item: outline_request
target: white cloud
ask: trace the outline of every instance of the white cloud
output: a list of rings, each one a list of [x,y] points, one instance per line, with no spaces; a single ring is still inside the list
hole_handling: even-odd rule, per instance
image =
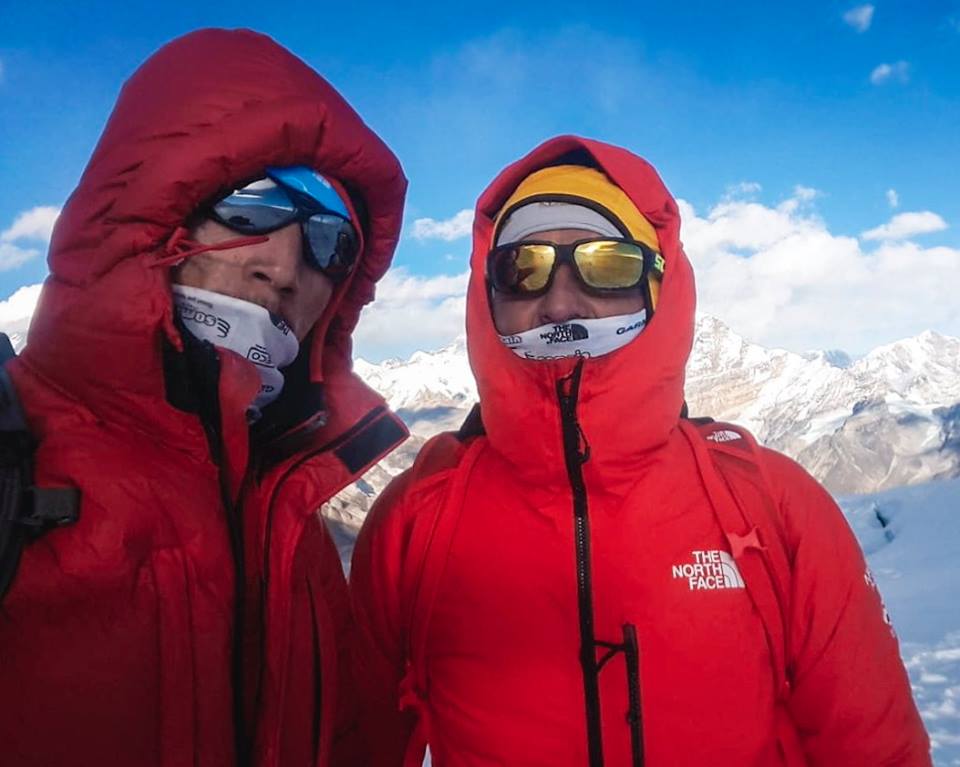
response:
[[[40,295],[42,284],[39,283],[18,288],[11,296],[0,302],[0,331],[5,331],[9,329],[16,329],[29,323]]]
[[[390,270],[377,286],[376,300],[364,310],[355,333],[355,356],[374,361],[389,357],[404,357],[419,349],[426,350],[434,349],[447,345],[458,335],[464,333],[465,301],[468,274],[426,276],[412,275],[402,266]]]
[[[899,198],[898,194],[896,190],[891,188],[887,190],[886,194],[886,198],[888,203],[891,208],[895,208],[899,207]]]
[[[869,241],[892,241],[903,240],[918,235],[946,230],[949,226],[938,214],[928,211],[920,212],[907,212],[895,215],[888,223],[866,231],[861,234],[862,239]]]
[[[960,335],[960,309],[952,287],[960,270],[960,250],[943,247],[925,248],[907,239],[881,241],[871,249],[854,237],[834,235],[814,209],[821,192],[806,186],[795,186],[792,196],[776,205],[726,197],[700,216],[687,202],[680,200],[683,242],[696,270],[700,310],[721,318],[739,333],[758,342],[802,351],[814,348],[844,348],[855,354],[929,328]],[[378,287],[377,300],[365,310],[355,336],[358,355],[371,360],[407,356],[416,350],[441,348],[463,332],[467,273],[423,277],[398,267],[389,272]]]
[[[18,288],[11,296],[4,300],[0,301],[0,331],[9,335],[16,349],[22,348],[41,290],[42,284],[34,284]],[[0,251],[5,247],[0,244]]]
[[[689,203],[680,200],[683,242],[696,270],[699,311],[719,317],[739,333],[756,342],[802,351],[813,348],[843,348],[855,354],[931,327],[945,333],[960,334],[960,309],[953,286],[960,271],[960,250],[943,247],[925,248],[908,240],[883,242],[874,250],[866,250],[855,237],[833,235],[819,216],[795,197],[774,207],[748,201],[723,201],[700,216]]]
[[[872,4],[864,4],[852,8],[843,14],[843,21],[858,32],[863,33],[869,29],[873,19],[875,8]]]
[[[26,248],[10,243],[0,242],[0,271],[6,271],[14,269],[40,256],[42,251],[34,248]]]
[[[762,191],[761,183],[749,181],[742,181],[735,184],[731,184],[726,187],[724,195],[724,199],[738,199],[752,197]]]
[[[41,255],[41,250],[32,243],[48,243],[52,230],[60,209],[52,206],[38,206],[19,214],[11,226],[0,232],[0,271],[11,270]]]
[[[792,196],[778,205],[777,210],[781,212],[789,213],[793,213],[804,207],[808,207],[815,199],[821,195],[820,191],[813,188],[800,185],[795,185]]]
[[[48,242],[52,234],[53,227],[60,212],[59,208],[51,206],[38,206],[19,214],[10,227],[0,233],[0,242],[11,242],[21,239],[39,240]]]
[[[883,63],[874,68],[870,76],[870,82],[875,85],[880,85],[887,82],[892,81],[903,83],[908,82],[910,65],[905,61],[901,60],[891,64]]]
[[[755,201],[723,200],[712,208],[705,219],[697,217],[689,205],[681,211],[682,215],[684,240],[687,244],[695,243],[698,249],[705,252],[727,251],[744,254],[763,250],[786,238],[798,230],[808,230],[816,225],[814,221],[796,217],[795,213],[800,207],[799,201],[792,197],[773,209]]]
[[[421,218],[414,221],[413,237],[418,240],[433,239],[440,239],[446,241],[452,241],[469,236],[472,232],[473,214],[472,209],[463,209],[447,220],[437,220],[430,218]]]

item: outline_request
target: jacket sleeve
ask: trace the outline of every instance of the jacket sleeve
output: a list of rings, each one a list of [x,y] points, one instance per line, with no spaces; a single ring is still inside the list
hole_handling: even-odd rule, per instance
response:
[[[916,707],[893,628],[859,546],[840,509],[824,489],[797,464],[781,455],[765,450],[769,478],[786,526],[786,535],[793,558],[792,598],[788,634],[792,690],[788,707],[809,763],[818,767],[869,765],[876,767],[918,767],[931,764],[928,739]]]
[[[410,712],[400,712],[399,687],[404,674],[405,657],[402,614],[401,586],[406,536],[404,529],[406,490],[411,480],[409,471],[393,481],[374,504],[363,525],[352,557],[350,583],[351,597],[357,624],[358,644],[358,669],[364,711],[359,730],[366,754],[363,764],[372,767],[399,767],[403,762],[405,750],[416,723],[415,718]]]

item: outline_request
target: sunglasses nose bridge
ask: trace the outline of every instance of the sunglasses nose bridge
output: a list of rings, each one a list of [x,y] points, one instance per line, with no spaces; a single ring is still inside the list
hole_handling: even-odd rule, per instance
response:
[[[578,269],[573,257],[573,246],[553,244],[550,247],[550,257],[546,265],[548,269],[545,285],[542,289],[545,295],[551,291],[556,283],[558,276],[562,274],[561,282],[565,283],[568,278],[576,279],[575,273]]]
[[[568,265],[572,270],[576,268],[574,257],[575,245],[553,244],[554,258],[554,270],[563,265]]]
[[[589,299],[582,289],[573,264],[560,259],[555,262],[549,284],[539,303],[540,320],[542,324],[566,322],[576,318],[586,316],[589,311]]]

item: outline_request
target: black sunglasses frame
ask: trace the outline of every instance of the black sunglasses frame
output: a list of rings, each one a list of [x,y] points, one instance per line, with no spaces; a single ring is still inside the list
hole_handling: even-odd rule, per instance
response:
[[[238,233],[252,235],[270,234],[293,223],[300,223],[304,258],[310,267],[320,272],[336,283],[342,282],[350,273],[357,262],[359,255],[356,234],[348,235],[345,229],[337,234],[336,250],[325,259],[325,265],[317,256],[311,244],[306,225],[312,219],[319,216],[327,217],[346,224],[353,230],[353,224],[310,198],[280,185],[280,187],[293,206],[289,216],[267,226],[239,226],[218,213],[215,207],[226,198],[220,199],[206,207],[205,215],[216,222]],[[350,255],[349,263],[345,263],[340,254],[342,238],[350,236],[353,251]],[[266,205],[249,204],[242,207],[246,209],[271,208]],[[333,265],[336,260],[340,262],[337,266]]]
[[[586,292],[600,297],[616,295],[643,287],[655,265],[658,254],[644,243],[628,238],[600,237],[591,237],[564,244],[560,244],[546,240],[523,240],[494,247],[489,251],[486,261],[486,278],[489,290],[518,299],[542,297],[551,289],[559,265],[565,263],[569,264],[580,285]],[[625,243],[637,246],[642,251],[643,263],[641,274],[633,285],[610,288],[599,288],[588,284],[581,273],[574,256],[577,247],[585,243],[608,242]],[[497,257],[524,245],[550,246],[554,251],[554,258],[550,273],[544,286],[540,289],[528,291],[513,289],[505,289],[498,287],[494,278]]]

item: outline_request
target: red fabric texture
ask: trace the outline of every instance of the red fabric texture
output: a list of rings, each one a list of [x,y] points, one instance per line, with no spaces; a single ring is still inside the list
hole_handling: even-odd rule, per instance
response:
[[[406,182],[396,158],[333,88],[308,66],[265,36],[247,31],[204,30],[182,37],[159,50],[127,81],[92,158],[56,225],[49,255],[50,269],[23,353],[9,368],[36,439],[36,482],[46,486],[77,486],[82,498],[78,523],[49,533],[25,549],[18,576],[0,611],[0,761],[5,765],[118,765],[162,767],[236,765],[231,668],[235,607],[235,567],[217,469],[199,417],[169,404],[164,376],[163,343],[183,348],[173,321],[166,242],[200,204],[260,174],[267,165],[308,165],[334,177],[363,205],[365,247],[351,281],[341,287],[313,339],[310,378],[324,382],[329,420],[302,433],[297,448],[267,468],[252,472],[245,411],[260,382],[252,364],[230,352],[220,352],[219,405],[227,485],[243,527],[247,579],[244,700],[254,765],[350,763],[333,749],[348,748],[357,712],[352,676],[350,602],[335,546],[315,511],[366,467],[349,469],[330,449],[385,403],[351,372],[350,334],[392,257],[400,227]]]
[[[497,210],[522,178],[534,170],[578,152],[586,155],[620,185],[657,229],[667,266],[658,311],[638,339],[614,353],[584,362],[577,414],[590,455],[582,466],[589,510],[593,606],[597,640],[619,643],[625,623],[638,629],[644,762],[647,766],[718,765],[929,765],[928,745],[897,647],[856,541],[832,498],[793,461],[767,450],[759,455],[766,484],[733,488],[758,517],[771,494],[789,555],[791,572],[786,627],[789,729],[779,724],[774,665],[761,620],[744,588],[694,588],[678,568],[729,551],[687,441],[678,428],[686,363],[694,333],[694,280],[681,246],[677,206],[650,165],[623,149],[574,137],[553,138],[501,173],[477,203],[467,309],[468,349],[478,383],[485,433],[468,451],[447,436],[428,448],[435,471],[421,463],[390,486],[368,516],[353,558],[351,586],[363,649],[369,710],[364,718],[371,765],[400,765],[415,729],[428,740],[435,767],[588,765],[584,683],[581,671],[573,497],[564,456],[556,381],[572,371],[575,360],[533,362],[517,357],[498,341],[487,300],[483,267]],[[413,600],[425,563],[416,559],[460,477],[456,463],[474,458],[425,633],[425,669],[409,669]],[[599,674],[604,764],[632,766],[626,664],[621,652]]]

